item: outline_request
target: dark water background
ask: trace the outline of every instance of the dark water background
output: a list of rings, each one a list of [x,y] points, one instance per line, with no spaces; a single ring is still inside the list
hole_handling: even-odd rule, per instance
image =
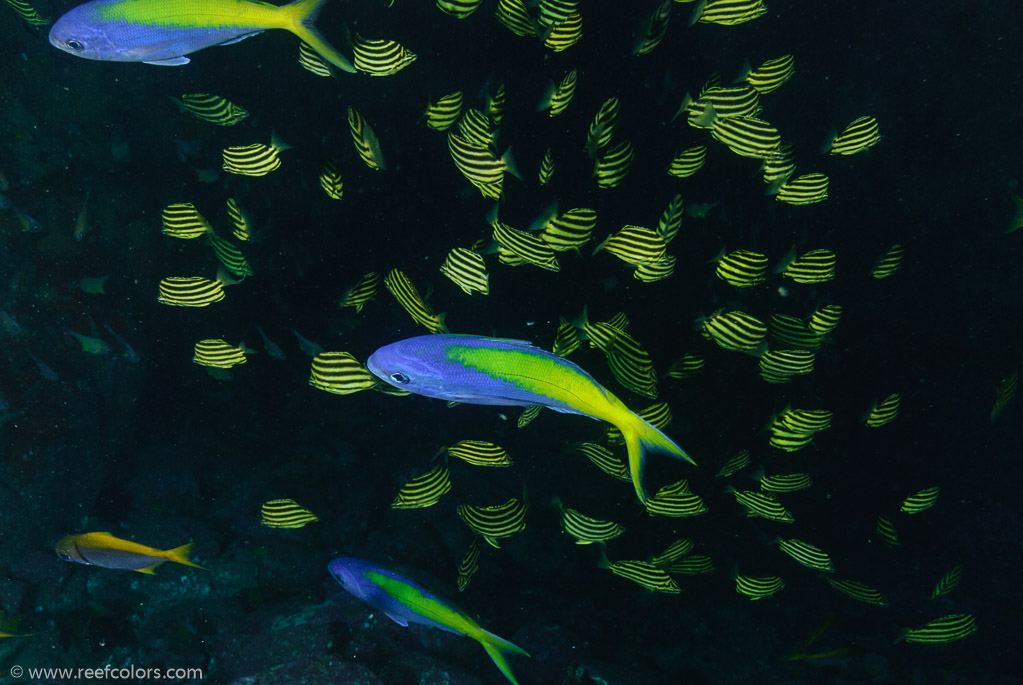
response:
[[[44,225],[42,234],[21,233],[9,214],[0,214],[0,307],[22,325],[21,334],[1,333],[0,396],[11,404],[0,428],[0,607],[34,636],[0,641],[1,666],[200,666],[210,682],[442,682],[503,682],[477,644],[434,631],[401,628],[370,614],[326,574],[326,563],[342,553],[420,569],[447,593],[471,534],[453,513],[456,503],[497,504],[529,487],[528,531],[482,553],[480,571],[457,601],[484,625],[534,654],[512,664],[521,682],[722,683],[1019,683],[1021,548],[1019,399],[992,425],[993,384],[1020,366],[1021,234],[1003,234],[1020,171],[1020,9],[1016,3],[769,3],[769,14],[743,27],[685,26],[690,5],[676,5],[665,41],[650,56],[629,57],[638,24],[657,3],[583,3],[584,39],[560,55],[506,31],[492,17],[494,1],[460,23],[426,2],[332,2],[318,24],[341,47],[345,28],[398,41],[420,55],[416,63],[392,77],[319,79],[296,66],[296,38],[282,31],[195,54],[185,68],[89,62],[59,52],[9,10],[0,11],[0,168],[12,185],[6,195]],[[399,267],[424,288],[453,331],[526,338],[549,347],[559,315],[574,318],[586,304],[595,320],[623,309],[660,370],[688,348],[708,353],[707,373],[695,380],[660,384],[676,418],[666,430],[700,462],[698,470],[651,457],[646,480],[658,485],[686,476],[711,509],[695,519],[649,519],[625,485],[611,481],[563,446],[602,435],[588,419],[546,413],[522,431],[513,426],[518,412],[364,393],[339,398],[307,386],[308,364],[290,330],[363,359],[381,344],[422,332],[384,291],[360,314],[334,306],[342,291],[367,271]],[[653,226],[673,195],[719,205],[704,221],[687,217],[670,251],[680,261],[672,279],[643,285],[609,254],[562,255],[561,273],[501,266],[490,257],[491,295],[467,297],[437,272],[446,252],[490,234],[483,216],[492,207],[453,168],[443,135],[416,123],[428,100],[460,88],[477,108],[482,87],[504,81],[509,99],[500,141],[512,145],[525,182],[507,178],[501,220],[523,229],[550,202],[598,210],[597,241],[626,223]],[[754,63],[794,52],[797,76],[763,101],[764,114],[796,147],[798,170],[828,173],[831,198],[820,206],[788,207],[764,196],[757,168],[672,117],[681,98],[717,70],[729,81],[746,59]],[[726,305],[766,318],[773,312],[807,315],[821,301],[843,304],[843,319],[811,375],[777,387],[758,379],[755,359],[714,348],[695,333],[693,321]],[[207,309],[172,308],[154,302],[159,278],[213,273],[217,263],[208,247],[160,236],[160,209],[171,202],[194,202],[215,225],[227,228],[223,202],[233,195],[247,208],[266,238],[246,251],[257,273]],[[645,558],[684,535],[715,560],[717,573],[683,580],[681,596],[654,595],[597,568],[598,549],[570,544],[549,501],[554,494],[587,513],[624,522],[629,532],[608,546],[611,559]],[[207,573],[165,564],[155,578],[65,564],[51,552],[61,535],[96,529],[167,549],[193,539]],[[707,262],[723,246],[761,251],[778,260],[791,247],[836,251],[840,276],[824,286],[770,285],[740,293],[715,278]],[[741,447],[769,471],[808,470],[817,484],[786,499],[798,522],[790,527],[744,516],[713,473]],[[454,464],[454,492],[430,510],[391,511],[393,493],[444,445],[467,438],[497,441],[515,457],[513,469],[491,471]],[[622,129],[637,149],[634,170],[619,189],[597,190],[582,146],[592,114],[611,95],[622,101]],[[827,549],[843,577],[867,581],[890,598],[886,609],[854,603],[776,550],[774,536],[798,537]],[[189,168],[219,168],[222,147],[268,141],[272,129],[291,145],[280,170],[258,180],[230,176],[202,185]],[[834,410],[835,426],[794,456],[768,448],[764,424],[789,403]],[[193,342],[214,336],[260,348],[257,324],[289,352],[282,363],[261,352],[221,383],[190,361]],[[891,645],[900,630],[955,611],[975,614],[980,632],[951,645]],[[817,155],[828,131],[866,113],[877,117],[885,139],[868,154],[836,159]],[[910,493],[935,483],[943,488],[937,508],[916,518],[896,517],[904,547],[892,552],[877,541],[873,521]],[[180,113],[167,97],[212,92],[244,105],[253,115],[238,127],[218,128]],[[89,333],[90,321],[109,324],[141,354],[141,364],[80,353],[63,329]],[[389,171],[372,173],[357,160],[346,125],[349,104],[364,114],[381,139]],[[297,532],[259,527],[259,504],[274,497],[294,497],[323,520]],[[553,120],[533,109],[546,84],[578,67],[578,91],[567,113]],[[784,577],[788,587],[773,599],[751,602],[733,591],[735,571]],[[710,146],[707,168],[682,181],[663,173],[675,151],[699,142]],[[872,400],[892,391],[903,397],[899,419],[874,432],[858,422]],[[907,247],[903,270],[885,282],[869,278],[871,264],[895,241]],[[327,199],[316,183],[327,156],[339,159],[346,190],[341,203]],[[967,569],[963,584],[944,600],[927,599],[938,577],[956,563]],[[619,392],[598,351],[582,350],[572,358]],[[94,231],[79,243],[70,234],[87,187]],[[538,187],[535,172],[548,144],[559,164],[552,186]],[[86,295],[72,281],[108,274],[107,295]],[[838,657],[784,661],[789,654],[845,649]],[[29,351],[60,374],[59,382],[42,380]],[[38,9],[54,18],[72,5],[51,3]],[[197,151],[184,164],[177,153],[183,143]],[[130,157],[114,157],[115,144],[128,144]],[[647,401],[619,391],[634,409]]]

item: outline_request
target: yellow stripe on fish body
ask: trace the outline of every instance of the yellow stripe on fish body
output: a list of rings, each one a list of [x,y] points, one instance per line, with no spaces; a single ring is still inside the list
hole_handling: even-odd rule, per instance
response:
[[[510,466],[514,463],[511,458],[503,448],[493,443],[484,441],[463,440],[445,449],[448,455],[462,460],[471,465],[491,467],[505,467]]]
[[[586,149],[594,154],[609,145],[619,123],[620,105],[618,98],[612,97],[605,101],[601,106],[590,125],[588,131]]]
[[[232,228],[232,235],[241,242],[246,242],[252,239],[253,233],[251,222],[245,212],[234,198],[229,198],[226,203],[228,218]]]
[[[779,545],[779,549],[799,563],[809,568],[834,573],[835,569],[829,556],[824,551],[817,547],[797,539],[785,539],[778,538],[775,542]]]
[[[838,305],[824,305],[816,309],[810,317],[807,323],[808,328],[820,334],[826,334],[831,332],[839,323],[843,310],[842,306]]]
[[[617,381],[628,389],[642,396],[656,399],[658,394],[656,385],[657,381],[657,375],[648,352],[642,348],[637,340],[623,331],[618,331],[611,341],[606,350],[608,365]]]
[[[652,558],[650,563],[659,567],[665,567],[670,565],[689,554],[694,549],[694,543],[688,538],[682,538],[673,542],[662,552]]]
[[[460,592],[464,591],[468,585],[472,577],[479,570],[479,559],[481,547],[479,536],[474,536],[468,548],[466,553],[458,567],[457,585]]]
[[[495,220],[493,224],[492,238],[508,251],[526,262],[551,271],[560,271],[560,264],[552,248],[539,237],[529,232],[516,229]]]
[[[555,251],[566,251],[579,248],[590,240],[597,221],[597,214],[595,210],[588,208],[572,208],[556,216],[549,221],[540,235],[541,239]]]
[[[198,211],[193,203],[177,203],[166,206],[161,213],[161,231],[164,235],[184,239],[194,239],[202,236],[212,231],[211,225]]]
[[[525,515],[529,504],[524,500],[512,498],[502,505],[488,506],[459,505],[456,510],[457,515],[475,532],[481,536],[493,547],[499,548],[498,540],[525,530],[526,526]]]
[[[543,159],[542,157],[540,168],[538,174],[538,183],[542,186],[549,184],[555,171],[555,165],[552,148],[548,147],[545,152]]]
[[[795,170],[794,149],[794,144],[783,144],[770,156],[764,159],[761,170],[763,175],[763,182],[769,185],[768,194],[774,193],[773,189],[779,187],[792,176]]]
[[[582,443],[574,448],[602,471],[616,478],[627,482],[631,480],[628,467],[625,463],[604,446],[594,443]]]
[[[331,65],[323,59],[304,41],[300,41],[298,63],[306,70],[320,77],[330,77],[334,76]]]
[[[489,282],[485,264],[481,256],[471,250],[459,247],[452,250],[447,256],[440,268],[441,273],[448,277],[465,293],[471,295],[474,290],[486,295],[489,293]]]
[[[871,274],[874,279],[884,279],[893,275],[899,270],[904,254],[904,247],[900,244],[896,243],[880,257],[874,266]]]
[[[676,594],[680,593],[681,589],[665,570],[659,568],[648,562],[639,560],[627,560],[610,562],[605,558],[601,562],[602,567],[610,570],[613,574],[631,581],[648,589],[663,593]]]
[[[892,548],[897,548],[901,546],[896,529],[890,518],[882,514],[878,516],[876,523],[875,529],[878,535],[886,546]]]
[[[182,108],[200,119],[222,126],[232,126],[240,122],[249,116],[249,112],[242,107],[231,102],[220,96],[203,93],[183,94],[178,102]]]
[[[683,199],[680,194],[675,194],[668,206],[664,211],[661,216],[658,223],[657,232],[662,238],[666,244],[671,242],[677,235],[681,227],[684,212]]]
[[[398,269],[392,269],[384,279],[384,284],[387,289],[404,309],[411,315],[414,320],[424,326],[433,333],[448,332],[444,322],[445,314],[435,314],[432,308],[404,273]]]
[[[877,428],[885,425],[895,420],[899,410],[901,399],[898,394],[894,393],[889,395],[879,402],[873,405],[869,411],[865,423],[868,427]]]
[[[498,0],[495,16],[498,21],[510,31],[516,35],[523,37],[531,37],[537,35],[537,26],[535,20],[530,16],[523,0]]]
[[[977,630],[975,619],[971,614],[950,614],[930,622],[919,628],[913,629],[905,629],[899,637],[909,643],[921,643],[942,644],[951,642],[965,638]]]
[[[225,297],[223,285],[219,280],[212,280],[202,277],[169,277],[161,280],[159,284],[159,293],[157,301],[166,305],[189,307],[204,307],[221,300]]]
[[[488,93],[485,99],[485,105],[484,110],[490,120],[491,127],[495,128],[500,126],[503,118],[507,100],[506,88],[504,83],[500,82],[492,95]]]
[[[736,591],[741,594],[748,596],[751,600],[757,600],[769,597],[782,590],[786,586],[781,577],[759,577],[738,575],[735,577],[736,585]]]
[[[580,347],[581,343],[576,329],[565,317],[560,317],[553,347],[553,353],[559,356],[566,357]]]
[[[358,111],[349,106],[347,111],[349,126],[355,149],[367,167],[373,170],[386,170],[386,164],[384,160],[379,141],[374,131]]]
[[[805,350],[778,350],[765,352],[761,355],[759,363],[759,372],[762,378],[771,383],[786,383],[790,381],[792,376],[810,374],[813,370],[815,356],[813,352]]]
[[[725,145],[734,153],[743,157],[763,159],[775,156],[781,147],[781,136],[777,129],[768,122],[752,117],[714,118],[711,129],[713,138]]]
[[[448,133],[448,148],[456,167],[468,181],[478,188],[483,196],[492,199],[500,199],[505,171],[517,176],[517,172],[510,164],[510,150],[505,152],[504,156],[498,159],[488,146],[476,144],[457,134]]]
[[[49,19],[43,17],[25,0],[6,0],[8,5],[24,20],[31,25],[36,26],[43,26],[49,24]]]
[[[701,0],[696,7],[690,20],[690,27],[696,23],[709,23],[727,26],[732,26],[747,22],[759,17],[766,13],[768,9],[762,0]]]
[[[900,506],[900,511],[909,514],[916,514],[921,513],[931,508],[936,504],[940,491],[940,487],[932,486],[910,495],[904,499]]]
[[[548,30],[544,45],[555,52],[561,52],[578,43],[582,37],[582,18],[580,13],[572,12]]]
[[[559,498],[554,502],[561,512],[561,528],[576,540],[576,544],[583,545],[597,543],[602,543],[619,536],[625,532],[624,526],[614,522],[597,519],[583,514],[575,509],[564,507]]]
[[[828,198],[829,179],[826,175],[819,173],[808,173],[787,181],[779,187],[775,200],[794,205],[804,205],[822,202]]]
[[[356,69],[372,76],[385,76],[394,74],[408,66],[417,59],[417,55],[396,42],[389,40],[371,40],[355,34],[351,39],[354,55],[354,65]]]
[[[475,12],[479,7],[483,0],[436,0],[436,5],[441,11],[458,19],[465,19]]]
[[[764,323],[752,316],[740,311],[731,311],[727,312],[719,311],[704,320],[702,326],[702,333],[705,338],[712,340],[724,349],[732,351],[746,351],[755,349],[763,342],[766,337],[768,329]]]
[[[276,528],[301,528],[309,523],[319,521],[318,517],[308,509],[300,505],[292,499],[276,499],[265,502],[261,508],[261,522],[264,526]]]
[[[664,494],[659,493],[653,497],[646,499],[643,503],[649,515],[653,516],[680,517],[689,517],[706,513],[708,509],[701,497],[695,493],[687,492],[686,493]]]
[[[260,143],[244,146],[236,146],[225,148],[222,153],[223,163],[222,167],[227,173],[256,177],[263,176],[279,168],[281,164],[279,153],[291,147],[278,139],[276,135],[272,135],[270,146]]]
[[[442,496],[450,491],[452,487],[449,468],[442,463],[432,469],[410,480],[400,488],[397,495],[389,506],[394,509],[423,508],[432,506],[438,502]]]
[[[666,243],[663,237],[653,230],[633,225],[626,225],[616,233],[611,235],[595,248],[594,254],[602,250],[614,255],[626,262],[635,265],[663,260],[666,256]]]
[[[963,575],[963,569],[962,565],[956,565],[942,576],[939,580],[931,594],[931,598],[935,599],[946,595],[953,591],[961,582]]]
[[[577,81],[577,70],[573,69],[562,80],[557,87],[551,84],[537,107],[538,111],[547,110],[550,117],[554,117],[565,111],[569,105],[574,95]]]
[[[656,8],[648,19],[643,22],[644,32],[642,36],[633,47],[632,54],[636,55],[649,54],[659,45],[666,33],[671,14],[672,0],[664,0],[661,5]]]
[[[811,474],[805,473],[779,474],[768,476],[761,473],[758,478],[761,489],[768,492],[781,493],[794,492],[806,489],[812,486],[813,483]]]
[[[736,250],[721,256],[717,263],[715,271],[716,275],[730,285],[740,288],[752,287],[761,283],[765,280],[765,276],[768,266],[768,258],[765,254],[744,250]]]
[[[436,130],[445,131],[453,125],[458,120],[462,110],[464,100],[462,90],[441,97],[434,103],[429,103],[424,114],[428,128]]]
[[[597,182],[598,188],[611,188],[616,187],[622,183],[632,167],[635,155],[633,146],[630,140],[626,139],[617,144],[607,147],[597,160],[594,171]]]
[[[524,408],[517,421],[516,424],[519,429],[523,428],[533,421],[541,413],[544,408],[543,405],[531,405]]]
[[[330,199],[341,200],[343,196],[343,184],[340,171],[336,161],[332,158],[328,158],[325,163],[323,171],[319,177],[319,182],[321,187]]]
[[[715,570],[715,566],[713,561],[709,556],[703,555],[691,555],[672,563],[667,570],[671,575],[685,575],[687,576],[709,574]]]
[[[827,249],[815,249],[805,253],[787,265],[781,275],[790,278],[797,283],[810,284],[825,282],[834,279],[837,259],[834,253]]]
[[[664,375],[669,378],[680,380],[696,377],[702,374],[705,366],[705,357],[701,354],[693,352],[686,352],[681,358],[671,363]]]
[[[877,144],[881,139],[878,122],[873,116],[863,116],[853,121],[839,134],[829,142],[828,152],[833,155],[851,155],[864,151]]]
[[[239,248],[227,238],[222,238],[211,232],[207,235],[208,241],[221,264],[232,274],[239,279],[255,274],[253,269]]]
[[[246,349],[242,346],[234,346],[221,339],[205,339],[195,343],[193,361],[198,365],[220,368],[231,368],[237,365],[246,363]]]
[[[707,105],[712,106],[718,118],[749,117],[755,117],[762,109],[760,104],[758,90],[747,84],[722,87],[717,86],[706,89],[699,98],[688,106],[688,123],[695,128],[706,129],[712,129],[712,124],[701,119]]]
[[[729,488],[738,503],[746,508],[749,516],[757,516],[778,522],[791,523],[795,521],[793,516],[771,493],[752,491],[739,491]]]
[[[721,468],[716,475],[716,477],[728,477],[747,467],[751,461],[751,454],[749,449],[742,449],[730,458]]]
[[[473,108],[469,108],[458,121],[459,134],[467,141],[473,144],[494,151],[495,133],[491,128],[490,118],[480,110]]]
[[[347,352],[321,352],[312,358],[309,382],[310,386],[335,394],[346,395],[375,387],[377,383],[376,379],[353,355]]]
[[[374,299],[378,290],[380,281],[380,275],[376,272],[369,272],[347,290],[338,301],[339,308],[352,307],[356,308],[356,313],[360,313],[365,304]]]
[[[670,164],[667,171],[668,175],[678,178],[687,178],[693,175],[703,167],[706,161],[707,149],[706,145],[698,145],[687,148],[675,155]]]
[[[879,591],[864,583],[858,581],[830,578],[832,577],[826,577],[827,582],[835,589],[849,597],[861,602],[881,606],[886,606],[890,603]]]
[[[746,81],[760,93],[765,94],[775,91],[790,79],[794,73],[794,57],[792,53],[778,58],[767,60],[747,75]]]
[[[822,345],[824,336],[809,329],[808,324],[798,317],[776,313],[771,315],[769,330],[771,336],[775,341],[789,346],[806,349],[817,349]]]
[[[579,9],[579,0],[539,0],[538,4],[539,14],[539,19],[542,24],[549,27],[566,20]]]
[[[673,255],[667,255],[666,257],[658,261],[639,264],[633,272],[633,277],[641,282],[646,283],[658,282],[667,278],[674,274],[677,258]]]

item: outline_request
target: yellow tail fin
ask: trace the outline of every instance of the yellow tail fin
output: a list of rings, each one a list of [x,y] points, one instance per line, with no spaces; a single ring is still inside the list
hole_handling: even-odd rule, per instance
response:
[[[505,657],[508,652],[529,657],[527,652],[511,642],[480,628],[481,634],[475,637],[487,652],[495,664],[513,685],[519,685]]]
[[[189,543],[179,547],[166,551],[167,559],[174,562],[188,566],[205,570],[205,568],[191,561],[191,556],[193,556],[195,543]]]
[[[651,451],[663,453],[696,465],[684,450],[657,428],[647,422],[640,417],[634,415],[634,420],[627,425],[618,426],[625,439],[628,453],[630,472],[637,495],[644,503],[648,498],[642,485],[645,451]]]
[[[286,27],[307,44],[321,56],[339,68],[350,73],[356,73],[355,68],[348,58],[331,45],[320,33],[314,24],[326,0],[296,0],[280,8],[291,16],[292,22]]]

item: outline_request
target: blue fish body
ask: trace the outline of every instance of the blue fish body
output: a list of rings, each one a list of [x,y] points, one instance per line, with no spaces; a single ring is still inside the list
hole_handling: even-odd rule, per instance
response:
[[[410,392],[438,399],[473,404],[508,406],[542,405],[558,412],[580,414],[580,410],[535,388],[514,382],[509,376],[496,375],[467,364],[460,358],[453,357],[448,351],[455,347],[479,351],[485,354],[489,351],[506,358],[505,371],[512,372],[511,361],[524,355],[564,367],[599,388],[597,381],[574,363],[538,347],[528,341],[467,335],[432,334],[414,337],[379,348],[367,359],[367,368],[375,375],[391,385]]]
[[[323,39],[313,25],[325,0],[296,0],[288,5],[278,6],[257,0],[92,0],[69,11],[55,22],[49,33],[50,44],[75,56],[93,60],[131,62],[176,66],[189,63],[188,54],[216,45],[228,45],[270,29],[286,29],[297,35],[329,61],[347,71],[355,71],[349,61]]]
[[[510,653],[529,656],[527,652],[510,642],[484,629],[468,615],[444,601],[419,584],[395,572],[365,560],[351,557],[341,557],[330,562],[328,570],[344,589],[360,600],[377,609],[402,626],[415,623],[437,628],[477,640],[509,681],[515,685],[517,683],[505,656]]]

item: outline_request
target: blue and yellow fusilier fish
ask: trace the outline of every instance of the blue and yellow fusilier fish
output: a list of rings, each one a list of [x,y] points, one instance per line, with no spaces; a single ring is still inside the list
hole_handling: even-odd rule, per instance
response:
[[[313,25],[326,0],[296,0],[282,7],[257,0],[93,0],[68,11],[50,28],[49,39],[52,45],[75,56],[101,61],[143,62],[149,64],[176,66],[189,63],[188,54],[211,46],[231,44],[270,29],[284,29],[292,32],[324,58],[341,69],[354,73],[354,67],[345,56],[327,42]]]
[[[578,414],[616,425],[626,440],[632,479],[638,496],[645,502],[647,498],[642,486],[644,450],[653,450],[695,463],[679,446],[658,429],[630,410],[615,396],[576,364],[525,341],[465,335],[435,335],[415,337],[381,347],[368,358],[367,367],[372,373],[393,386],[414,393],[445,400],[474,404],[524,406],[541,405],[562,413]]]
[[[472,638],[480,643],[499,669],[512,684],[519,685],[505,657],[508,652],[529,657],[527,652],[514,644],[485,630],[466,614],[448,604],[418,584],[392,571],[362,559],[344,557],[333,560],[328,566],[329,572],[347,591],[362,601],[381,611],[398,624],[406,627],[410,623],[422,624]]]

